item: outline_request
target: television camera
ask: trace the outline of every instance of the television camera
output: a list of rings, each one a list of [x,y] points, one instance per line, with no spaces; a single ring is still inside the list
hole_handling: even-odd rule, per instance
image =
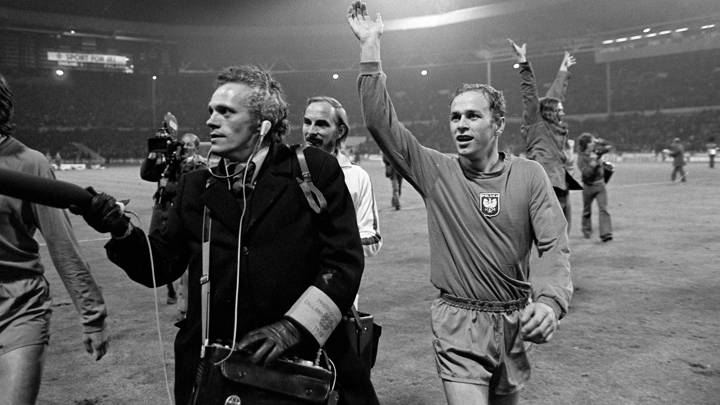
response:
[[[158,189],[154,196],[157,204],[164,205],[173,199],[175,190],[175,185],[181,175],[182,163],[185,152],[183,143],[177,139],[178,122],[176,118],[172,113],[168,112],[164,117],[160,127],[155,134],[148,139],[148,160],[154,161],[150,170],[146,170],[145,163],[141,169],[141,176],[144,180],[151,181],[158,181]]]
[[[184,147],[182,142],[177,139],[178,122],[175,116],[168,111],[165,115],[160,127],[152,137],[148,138],[148,151],[162,156],[161,160],[165,162],[165,168],[162,173],[161,177],[173,181],[177,180],[180,170],[180,164],[182,160],[184,152]]]

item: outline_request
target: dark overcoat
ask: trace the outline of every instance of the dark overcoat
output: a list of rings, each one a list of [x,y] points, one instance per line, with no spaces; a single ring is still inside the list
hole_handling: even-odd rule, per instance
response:
[[[187,318],[180,323],[175,345],[176,361],[175,395],[178,404],[186,403],[190,394],[200,356],[201,338],[201,241],[203,225],[203,207],[208,207],[211,220],[210,283],[211,284],[209,341],[227,344],[238,340],[250,330],[278,321],[309,286],[315,286],[328,295],[342,312],[349,309],[358,290],[364,265],[364,260],[352,200],[345,185],[342,171],[334,157],[316,148],[305,148],[305,155],[314,182],[328,202],[327,210],[319,215],[312,211],[299,186],[300,170],[294,152],[284,144],[272,144],[248,198],[244,215],[241,193],[231,191],[227,180],[215,178],[208,170],[194,171],[183,176],[178,186],[178,193],[170,212],[166,230],[153,232],[150,237],[155,268],[155,281],[151,276],[150,259],[144,233],[136,228],[128,238],[110,241],[106,246],[108,257],[127,272],[130,278],[148,287],[161,286],[178,278],[187,267],[190,274]],[[373,403],[377,401],[369,379],[369,370],[347,372],[338,364],[339,388],[351,391],[345,397],[368,398],[357,401],[340,401],[346,403]],[[326,345],[331,358],[348,359],[346,343],[337,329]],[[236,292],[238,285],[237,330],[233,335]]]

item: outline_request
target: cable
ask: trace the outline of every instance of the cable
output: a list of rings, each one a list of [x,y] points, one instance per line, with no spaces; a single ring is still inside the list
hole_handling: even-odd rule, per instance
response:
[[[159,343],[162,360],[165,385],[168,397],[168,404],[173,405],[174,403],[171,391],[167,369],[168,363],[165,353],[160,322],[157,288],[157,284],[155,276],[154,257],[153,259],[152,246],[147,234],[144,234],[146,243],[148,247],[148,251],[150,259],[150,263],[151,271],[154,302],[156,328],[158,335],[158,343]],[[142,222],[135,212],[126,210],[125,213],[132,214],[138,221],[141,225]]]
[[[226,356],[216,363],[213,364],[219,365],[230,358],[235,349],[237,338],[239,295],[240,269],[242,242],[242,227],[245,214],[247,210],[247,189],[245,186],[247,178],[248,172],[247,168],[259,149],[264,137],[263,131],[261,130],[260,135],[253,150],[253,152],[245,163],[245,168],[242,178],[242,195],[243,205],[239,221],[238,234],[238,242],[236,256],[236,277],[235,296],[233,328],[232,344],[230,350]],[[269,121],[264,121],[263,125]],[[256,170],[260,170],[260,168],[256,168]],[[207,322],[210,322],[209,317]]]

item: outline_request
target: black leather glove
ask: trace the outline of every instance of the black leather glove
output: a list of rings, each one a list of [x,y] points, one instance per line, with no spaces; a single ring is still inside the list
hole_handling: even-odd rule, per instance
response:
[[[115,237],[120,237],[125,235],[130,225],[130,220],[124,213],[122,208],[113,197],[105,193],[98,193],[91,187],[86,188],[93,196],[88,208],[84,210],[76,206],[70,206],[69,208],[72,213],[82,215],[85,221],[96,230],[101,233],[109,232]]]
[[[238,343],[236,347],[237,350],[247,350],[252,353],[250,359],[254,364],[261,363],[266,365],[274,361],[289,349],[299,344],[302,338],[302,334],[298,327],[286,317],[279,321],[252,331],[246,334]]]

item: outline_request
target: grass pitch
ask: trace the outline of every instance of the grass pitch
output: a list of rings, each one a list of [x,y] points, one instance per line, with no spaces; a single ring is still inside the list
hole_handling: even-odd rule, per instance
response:
[[[597,208],[593,211],[594,238],[585,240],[580,232],[581,194],[572,192],[571,262],[576,290],[569,314],[551,342],[532,351],[533,377],[522,394],[522,404],[715,404],[720,396],[720,316],[720,270],[717,263],[720,250],[720,168],[711,170],[704,164],[690,164],[688,183],[670,183],[670,163],[619,163],[607,190],[615,240],[601,244],[597,235]],[[163,351],[168,363],[169,378],[172,382],[173,307],[165,304],[165,288],[156,289],[163,342],[161,350],[155,325],[154,291],[129,281],[124,272],[106,260],[103,245],[107,239],[73,216],[75,231],[98,283],[102,286],[109,311],[110,351],[103,360],[94,363],[83,351],[79,319],[47,255],[43,252],[54,301],[50,342],[38,404],[168,404],[163,367]],[[416,192],[403,182],[402,210],[396,212],[390,205],[390,185],[378,160],[360,162],[372,177],[379,208],[384,245],[378,257],[368,259],[360,293],[359,308],[374,315],[384,329],[373,377],[382,404],[441,404],[445,403],[432,355],[428,306],[438,293],[429,283],[428,243],[424,205]],[[148,228],[154,184],[140,180],[138,166],[100,170],[56,173],[58,178],[132,200],[129,208],[135,211]]]

